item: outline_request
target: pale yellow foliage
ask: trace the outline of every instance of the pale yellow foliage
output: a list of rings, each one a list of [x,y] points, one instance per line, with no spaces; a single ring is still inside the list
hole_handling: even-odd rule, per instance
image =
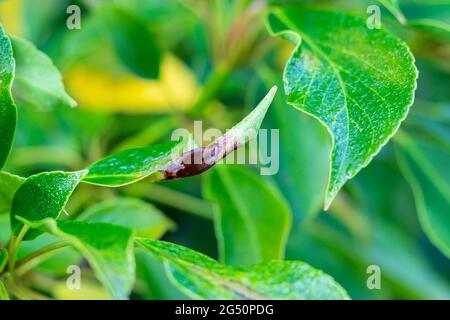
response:
[[[22,36],[24,33],[22,12],[23,4],[23,0],[16,0],[10,1],[0,2],[0,20],[7,33],[17,36]]]
[[[162,60],[160,68],[160,76],[158,80],[151,80],[138,77],[129,72],[118,73],[85,65],[76,65],[66,72],[65,76],[66,86],[69,92],[80,105],[95,111],[144,113],[149,112],[165,112],[185,110],[194,104],[199,91],[199,86],[192,72],[177,58],[171,55],[166,55]]]
[[[60,282],[55,285],[52,289],[52,293],[53,297],[57,300],[111,300],[111,297],[107,291],[99,284],[95,282],[89,280],[83,279],[81,282],[81,289],[69,289],[65,281]]]

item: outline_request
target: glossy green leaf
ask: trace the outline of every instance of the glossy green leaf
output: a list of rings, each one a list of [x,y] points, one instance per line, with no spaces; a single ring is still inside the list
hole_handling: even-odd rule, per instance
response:
[[[89,172],[83,179],[84,182],[102,186],[117,187],[126,185],[147,178],[151,180],[160,180],[164,178],[161,172],[167,168],[169,164],[173,162],[180,157],[185,146],[184,144],[185,138],[178,141],[174,141],[162,144],[155,145],[147,147],[135,148],[122,151],[107,157],[95,163],[88,168]]]
[[[147,78],[157,78],[159,74],[159,68],[161,57],[161,53],[155,40],[155,36],[150,31],[146,23],[130,11],[118,6],[110,5],[106,5],[98,8],[105,33],[107,33],[116,52],[122,63],[135,73],[140,76]]]
[[[106,223],[89,222],[81,221],[58,221],[48,218],[38,222],[32,223],[20,218],[23,222],[28,224],[34,228],[39,228],[49,232],[72,244],[87,260],[98,278],[114,299],[127,299],[130,293],[134,283],[135,273],[135,264],[133,250],[133,233],[130,229]]]
[[[248,265],[275,259],[283,259],[287,239],[291,223],[291,213],[286,201],[279,191],[260,176],[241,166],[217,166],[210,174],[205,176],[204,185],[204,191],[205,197],[215,203],[214,210],[214,219],[216,234],[219,243],[220,261],[228,265]]]
[[[42,173],[29,177],[19,188],[14,197],[11,209],[11,229],[15,235],[18,235],[24,224],[16,219],[17,216],[24,218],[28,221],[35,222],[48,218],[57,218],[63,209],[73,191],[86,173],[86,171],[80,171],[69,173],[60,172]],[[38,230],[30,230],[26,235],[25,240],[32,240],[42,233]]]
[[[273,299],[349,299],[344,289],[329,276],[311,267],[305,263],[297,261],[279,261],[275,260],[250,266],[225,266],[210,258],[187,248],[163,241],[138,239],[137,242],[157,257],[166,261],[166,267],[172,278],[186,294],[194,298],[209,299],[241,299],[250,300]]]
[[[0,248],[0,275],[3,271],[5,266],[6,266],[8,259],[8,251],[6,249],[2,248]]]
[[[8,173],[9,172],[0,171],[0,214],[2,213],[9,212],[11,207],[12,201],[15,193],[19,187],[25,180],[24,178]]]
[[[211,299],[243,299],[250,300],[273,299],[349,299],[345,290],[330,277],[322,272],[311,267],[305,263],[297,261],[272,261],[250,266],[229,266],[223,265],[208,257],[184,247],[162,241],[138,239],[139,244],[157,257],[166,261],[166,268],[175,282],[182,288],[185,293],[194,298]]]
[[[417,210],[422,227],[432,242],[445,254],[450,258],[450,232],[449,228],[450,224],[450,175],[447,169],[450,162],[450,146],[443,147],[430,141],[426,141],[421,138],[410,136],[403,132],[398,138],[399,146],[397,153],[401,169],[409,182],[413,190]]]
[[[175,226],[173,222],[162,213],[161,211],[151,204],[138,199],[128,198],[122,198],[99,203],[91,207],[80,215],[78,219],[91,222],[104,222],[123,226],[135,230],[137,236],[154,239],[157,239],[164,235],[168,230],[172,230]]]
[[[301,7],[289,7],[285,8],[273,8],[268,19],[270,29],[273,34],[285,36],[296,43],[297,47],[287,63],[284,74],[285,90],[290,104],[318,119],[329,131],[333,140],[330,175],[325,200],[325,207],[328,208],[333,199],[344,184],[366,166],[396,131],[408,112],[409,108],[413,101],[417,75],[413,56],[406,45],[384,29],[368,29],[364,18],[326,10]]]
[[[76,103],[65,91],[61,75],[59,71],[47,55],[40,51],[31,43],[23,39],[13,37],[12,44],[16,66],[16,72],[12,90],[13,95],[18,104],[30,105],[44,111],[51,110],[57,107],[75,107]]]
[[[0,283],[0,300],[9,300],[9,297],[8,292],[3,282],[1,280]]]
[[[13,56],[12,48],[10,40],[5,33],[1,25],[0,26],[0,170],[4,165],[10,152],[14,136],[16,125],[16,119],[17,117],[15,105],[11,95],[11,88],[14,75],[15,63]]]

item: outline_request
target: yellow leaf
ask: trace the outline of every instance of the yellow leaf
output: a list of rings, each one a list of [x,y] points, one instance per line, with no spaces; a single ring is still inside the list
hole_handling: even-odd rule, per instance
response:
[[[82,279],[80,289],[69,289],[65,281],[59,282],[52,288],[52,294],[55,299],[60,300],[111,300],[111,298],[107,291],[98,284],[90,280]]]
[[[16,0],[10,1],[0,2],[0,19],[1,23],[5,29],[8,34],[12,34],[16,36],[23,36],[24,32],[23,18],[22,14],[23,4],[23,0]]]
[[[68,70],[65,76],[67,89],[81,107],[89,108],[91,110],[109,112],[129,112],[133,113],[166,112],[185,110],[192,106],[197,96],[199,89],[196,79],[189,69],[178,59],[171,55],[166,55],[161,63],[159,80],[150,80],[141,78],[125,71],[119,73],[103,68],[84,65],[76,65]]]

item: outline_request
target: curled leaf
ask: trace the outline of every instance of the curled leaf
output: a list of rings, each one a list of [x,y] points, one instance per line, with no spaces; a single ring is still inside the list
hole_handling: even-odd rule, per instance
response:
[[[250,114],[220,137],[206,147],[195,148],[184,153],[178,160],[171,164],[163,171],[164,179],[171,179],[187,177],[203,173],[236,149],[251,140],[256,138],[262,122],[273,99],[277,90],[275,85],[257,106]]]
[[[325,208],[329,207],[333,199],[344,184],[366,166],[395,133],[406,116],[413,101],[416,87],[417,71],[412,54],[406,44],[384,29],[368,29],[364,18],[343,13],[305,7],[273,8],[268,19],[270,31],[276,35],[282,35],[296,43],[296,47],[285,68],[284,75],[285,91],[290,104],[320,121],[328,129],[333,141],[331,155],[329,179],[325,199]]]

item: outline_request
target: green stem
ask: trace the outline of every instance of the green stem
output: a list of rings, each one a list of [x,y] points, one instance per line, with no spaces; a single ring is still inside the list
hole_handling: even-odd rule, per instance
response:
[[[38,258],[42,257],[42,256],[64,247],[66,247],[70,245],[70,243],[66,241],[61,241],[49,245],[40,249],[21,259],[17,261],[16,265],[17,269],[16,271],[20,274],[21,269],[25,268],[27,264]]]
[[[125,193],[132,196],[142,197],[179,210],[207,219],[212,219],[213,215],[212,206],[208,203],[197,198],[175,190],[155,184],[152,184],[150,187],[146,185],[145,189],[138,185],[131,186],[125,190]]]
[[[49,300],[49,298],[25,287],[17,286],[13,281],[9,280],[5,283],[8,289],[12,294],[14,296],[20,300]]]
[[[9,260],[8,269],[11,274],[13,274],[14,273],[16,257],[21,243],[24,237],[29,229],[29,225],[24,225],[19,233],[18,237],[10,236],[13,238],[11,242],[11,245],[9,249]]]

